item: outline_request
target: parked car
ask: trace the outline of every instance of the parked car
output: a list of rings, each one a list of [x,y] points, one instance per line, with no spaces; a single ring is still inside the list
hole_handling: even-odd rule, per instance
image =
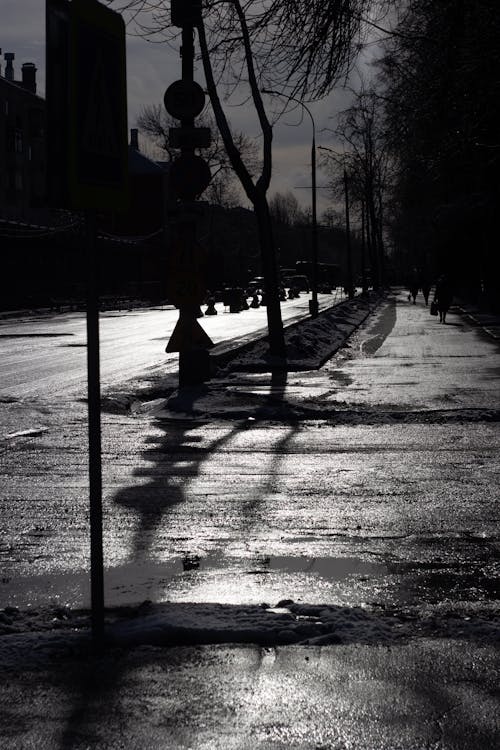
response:
[[[294,288],[298,291],[310,292],[310,286],[309,279],[304,275],[296,275],[289,277],[289,287]]]
[[[279,271],[280,278],[283,284],[285,280],[294,275],[296,275],[296,270],[293,268],[280,268]],[[285,284],[286,287],[289,284]]]
[[[261,293],[264,288],[264,277],[258,275],[249,281],[246,287],[246,292],[247,296],[252,296],[256,293]]]

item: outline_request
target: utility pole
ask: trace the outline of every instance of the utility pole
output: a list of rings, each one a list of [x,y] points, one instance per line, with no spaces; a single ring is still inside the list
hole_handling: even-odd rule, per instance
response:
[[[365,222],[365,203],[363,199],[361,201],[361,259],[362,281],[362,289],[363,293],[368,291],[367,277],[366,270],[366,240],[365,235],[366,231]]]
[[[349,191],[348,190],[348,174],[346,168],[344,168],[343,173],[345,197],[345,213],[346,235],[347,260],[348,282],[347,284],[348,288],[348,296],[350,300],[354,297],[353,273],[352,264],[352,252],[351,247],[350,224]]]
[[[310,313],[313,318],[317,317],[319,308],[318,303],[318,240],[317,217],[317,201],[316,178],[316,154],[315,131],[314,121],[310,112],[313,128],[313,132],[311,152],[312,201],[312,276],[311,280],[312,286],[312,298],[309,303]],[[302,102],[302,106],[309,112],[307,108]]]

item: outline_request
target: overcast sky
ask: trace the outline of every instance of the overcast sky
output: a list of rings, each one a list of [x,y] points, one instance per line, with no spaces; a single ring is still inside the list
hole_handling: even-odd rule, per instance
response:
[[[136,126],[136,119],[144,105],[162,103],[165,89],[180,76],[180,58],[177,50],[172,50],[165,44],[153,44],[135,36],[127,35],[127,65],[129,128]],[[273,156],[274,160],[273,179],[270,192],[291,190],[304,207],[309,207],[311,199],[311,175],[310,158],[312,129],[309,117],[301,118],[300,111],[285,115],[275,127]],[[2,0],[0,47],[3,52],[15,52],[14,68],[16,80],[21,78],[21,65],[25,62],[33,62],[37,67],[38,94],[45,96],[45,0]],[[348,106],[349,99],[346,92],[340,90],[324,101],[309,106],[315,119],[317,145],[335,146],[332,135],[322,131],[324,127],[335,127],[334,113]],[[258,135],[258,127],[252,116],[252,111],[239,105],[228,108],[228,114],[234,129],[241,130],[250,136]],[[327,191],[318,189],[318,213],[329,206]],[[318,188],[325,184],[324,176],[318,172],[317,180]],[[202,70],[195,75],[199,82],[204,85]],[[2,54],[2,76],[5,68]]]

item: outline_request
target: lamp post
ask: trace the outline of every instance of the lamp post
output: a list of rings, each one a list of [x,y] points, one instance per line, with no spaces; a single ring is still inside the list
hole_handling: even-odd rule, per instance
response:
[[[344,166],[343,174],[345,198],[345,220],[346,234],[347,256],[348,280],[348,296],[351,300],[354,296],[353,272],[352,265],[351,237],[350,232],[350,216],[349,193],[349,179],[347,170]]]
[[[277,96],[283,96],[292,101],[296,102],[306,111],[310,118],[312,127],[311,163],[312,211],[312,273],[311,278],[312,298],[309,302],[309,312],[314,319],[318,314],[318,243],[317,220],[316,195],[316,153],[315,130],[315,124],[314,119],[310,110],[302,101],[294,97],[271,90],[263,89],[261,93]]]
[[[350,227],[350,215],[349,192],[349,177],[345,163],[345,155],[344,155],[341,162],[343,165],[343,176],[345,207],[345,220],[347,267],[347,286],[349,299],[353,298],[355,294],[353,277],[352,258]],[[326,147],[319,147],[323,150],[329,152],[338,156],[337,152],[333,149]],[[338,164],[340,160],[335,159]]]

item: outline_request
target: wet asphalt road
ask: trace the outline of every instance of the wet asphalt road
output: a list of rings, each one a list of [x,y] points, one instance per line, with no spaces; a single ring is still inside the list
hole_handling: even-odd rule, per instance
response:
[[[55,399],[73,399],[86,396],[86,327],[85,314],[81,312],[68,312],[56,315],[35,313],[19,318],[0,320],[0,402],[5,399],[35,399],[39,402],[53,404]],[[104,312],[100,314],[100,348],[101,380],[103,391],[135,379],[143,382],[146,377],[170,372],[176,381],[178,354],[165,354],[165,347],[178,319],[178,312],[171,304],[160,308],[152,308]],[[217,316],[204,316],[199,322],[216,345],[229,339],[242,338],[267,327],[266,309],[262,307],[233,314],[219,302]],[[302,294],[299,298],[281,303],[283,321],[290,321],[305,314],[308,309],[309,295]],[[340,289],[331,295],[318,295],[320,309],[343,297]]]
[[[305,601],[338,600],[359,604],[376,582],[372,598],[392,604],[446,598],[487,602],[496,593],[497,551],[498,422],[491,420],[499,406],[499,354],[495,343],[484,339],[458,316],[451,316],[449,326],[439,326],[422,305],[413,307],[402,298],[389,300],[350,340],[348,346],[318,372],[291,373],[278,386],[265,374],[233,374],[212,383],[198,419],[152,418],[142,412],[135,416],[110,398],[113,413],[103,413],[104,526],[109,603],[172,599],[183,601],[273,601],[286,596]],[[0,594],[6,603],[33,604],[51,597],[75,607],[88,601],[86,412],[82,401],[32,397],[1,405],[5,434],[2,459],[4,481],[4,542],[0,550],[4,581]],[[202,418],[228,402],[238,416],[235,420]],[[253,419],[265,403],[279,406],[280,419]],[[183,560],[197,559],[197,574],[185,575]],[[308,404],[308,419],[296,419],[298,405]]]
[[[412,306],[402,294],[384,304],[320,372],[291,374],[277,382],[265,374],[226,373],[198,402],[199,416],[191,420],[164,410],[155,418],[142,411],[133,414],[118,402],[103,416],[105,509],[106,595],[108,604],[136,603],[147,598],[154,601],[275,604],[281,599],[381,610],[410,625],[405,643],[360,645],[347,643],[323,649],[226,647],[131,653],[106,667],[113,678],[88,692],[95,676],[85,667],[87,686],[71,682],[56,668],[47,694],[55,707],[54,726],[43,723],[40,746],[50,747],[56,730],[60,747],[297,748],[494,748],[498,743],[495,641],[486,632],[486,623],[498,625],[498,516],[500,360],[498,345],[456,314],[445,327],[430,317],[423,304]],[[86,413],[80,400],[32,398],[1,404],[2,420],[12,434],[29,428],[35,432],[4,440],[1,469],[4,480],[0,603],[23,607],[49,601],[74,607],[87,604]],[[11,708],[31,680],[23,670],[6,693]],[[111,711],[107,726],[91,724],[95,701],[106,701]],[[27,727],[17,734],[26,738],[26,748],[31,733]],[[45,700],[36,697],[35,707],[42,713]],[[145,690],[133,706],[129,695]],[[224,406],[226,418],[213,418]],[[167,705],[170,721],[161,723]],[[122,382],[119,393],[132,387]]]

